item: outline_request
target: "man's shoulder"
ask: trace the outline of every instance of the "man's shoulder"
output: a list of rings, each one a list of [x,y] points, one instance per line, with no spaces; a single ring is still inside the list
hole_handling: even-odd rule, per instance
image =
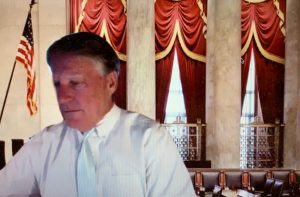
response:
[[[121,119],[127,120],[126,121],[131,123],[132,127],[133,126],[135,125],[140,127],[147,128],[158,127],[160,124],[156,121],[152,119],[147,116],[137,112],[128,111],[124,110],[122,110],[121,117]]]
[[[158,122],[140,113],[123,110],[121,114],[120,121],[124,123],[118,126],[122,126],[126,125],[129,129],[131,136],[139,136],[139,138],[147,139],[152,138],[156,138],[157,139],[166,137],[168,134],[167,130]]]
[[[44,138],[48,139],[59,137],[62,133],[64,129],[67,126],[62,122],[57,124],[51,125],[50,125],[46,127],[38,133],[31,137],[31,141],[40,140]]]

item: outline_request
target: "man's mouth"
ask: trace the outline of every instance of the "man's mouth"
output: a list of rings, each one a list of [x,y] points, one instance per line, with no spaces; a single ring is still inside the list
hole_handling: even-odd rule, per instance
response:
[[[82,111],[78,109],[74,109],[76,110],[63,110],[63,113],[72,113]]]

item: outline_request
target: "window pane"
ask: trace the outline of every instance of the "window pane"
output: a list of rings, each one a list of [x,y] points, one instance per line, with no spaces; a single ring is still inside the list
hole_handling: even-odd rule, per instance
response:
[[[255,63],[253,55],[253,50],[252,53],[250,63],[248,78],[246,89],[246,92],[243,105],[242,110],[241,124],[248,124],[254,120],[255,104]]]
[[[166,123],[171,123],[176,121],[180,117],[180,121],[186,122],[186,112],[185,108],[183,95],[182,90],[182,86],[180,78],[179,68],[178,61],[177,52],[175,51],[173,67],[172,72],[170,85],[167,103],[166,110],[165,124]]]

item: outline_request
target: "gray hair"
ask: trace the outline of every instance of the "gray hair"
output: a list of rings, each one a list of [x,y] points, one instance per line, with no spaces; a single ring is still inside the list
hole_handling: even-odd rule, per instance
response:
[[[57,55],[66,54],[79,55],[89,57],[103,64],[104,66],[104,74],[107,74],[115,70],[119,75],[120,66],[120,62],[117,55],[111,46],[104,39],[97,35],[93,33],[89,32],[79,32],[77,33],[73,33],[65,36],[56,41],[48,48],[47,53],[47,62],[51,68],[52,66],[52,62],[53,58]]]

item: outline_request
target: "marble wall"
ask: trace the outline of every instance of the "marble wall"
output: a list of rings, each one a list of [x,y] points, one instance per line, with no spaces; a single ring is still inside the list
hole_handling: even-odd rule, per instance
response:
[[[127,54],[128,61],[127,62],[128,67],[127,70],[127,108],[132,111],[137,111],[154,119],[155,119],[155,71],[154,30],[154,5],[153,0],[145,0],[141,1],[135,0],[137,1],[127,1],[127,29],[128,33],[127,40],[128,43],[127,48],[128,49]]]
[[[297,146],[299,145],[300,141],[300,75],[300,11],[300,1],[294,0],[287,0],[286,25],[286,34],[287,34],[285,42],[286,42],[285,73],[285,90],[284,117],[285,117],[284,121],[286,125],[284,132],[284,166],[289,167],[296,168],[300,169],[300,153]]]
[[[208,104],[207,109],[207,158],[212,161],[212,167],[239,168],[239,134],[240,92],[240,72],[240,49],[241,43],[239,38],[241,37],[240,26],[240,0],[216,1],[209,1],[208,14],[209,23],[208,24],[208,36],[207,41],[208,45],[207,52],[207,88],[208,94],[206,99]],[[210,25],[214,26],[211,30]]]
[[[207,123],[207,159],[212,160],[212,167],[239,168],[239,126],[240,102],[240,0],[208,0],[207,59],[206,117]],[[51,79],[51,74],[45,60],[45,53],[50,43],[68,32],[67,7],[67,1],[61,1],[43,0],[33,7],[32,13],[35,44],[35,58],[37,69],[37,79],[39,110],[37,115],[30,117],[25,104],[26,86],[26,78],[24,69],[19,63],[16,67],[2,121],[0,125],[0,140],[6,140],[6,153],[7,161],[11,156],[11,148],[10,139],[15,138],[27,139],[45,126],[59,122],[61,118],[57,105]],[[138,111],[151,117],[155,117],[155,81],[154,46],[154,13],[153,0],[130,0],[127,8],[128,26],[128,77],[128,109]],[[300,168],[300,153],[296,148],[300,141],[300,52],[300,4],[299,0],[287,0],[286,74],[285,101],[285,149],[284,166]],[[7,0],[0,0],[0,40],[2,49],[0,53],[1,64],[0,69],[0,104],[2,105],[9,78],[14,61],[16,51],[28,11],[30,1]]]

